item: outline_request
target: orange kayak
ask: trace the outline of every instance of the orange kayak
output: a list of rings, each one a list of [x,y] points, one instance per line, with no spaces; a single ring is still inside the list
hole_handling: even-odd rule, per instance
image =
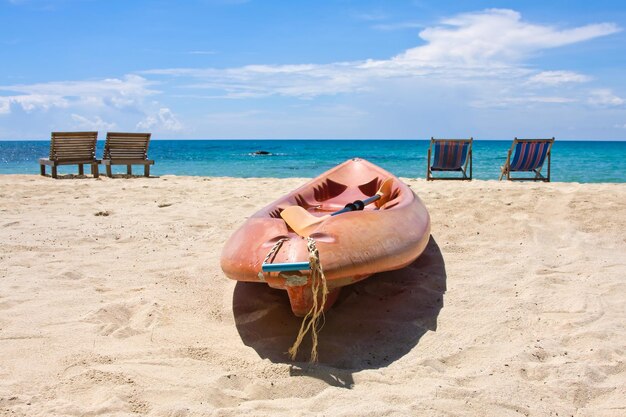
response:
[[[310,279],[311,271],[299,270],[264,272],[262,266],[269,263],[275,266],[309,262],[306,235],[315,241],[329,292],[324,308],[329,308],[336,299],[342,287],[364,279],[375,273],[403,268],[413,262],[424,250],[430,237],[430,217],[423,203],[406,184],[385,170],[363,159],[351,159],[339,165],[270,204],[253,215],[229,238],[222,252],[221,266],[226,276],[234,280],[266,283],[271,287],[287,291],[293,313],[297,316],[305,316],[311,309],[314,302]],[[295,205],[301,207],[299,216],[295,221],[307,221],[305,232],[299,229],[299,224],[288,223],[281,215],[293,210]],[[352,211],[330,216],[352,203]]]

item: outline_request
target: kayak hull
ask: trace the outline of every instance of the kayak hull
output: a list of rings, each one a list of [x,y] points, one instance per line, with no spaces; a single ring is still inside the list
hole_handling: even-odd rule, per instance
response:
[[[366,206],[364,210],[349,212],[325,218],[311,230],[310,237],[315,240],[329,293],[324,308],[329,308],[335,301],[342,287],[360,281],[375,273],[403,268],[413,262],[425,250],[430,234],[430,218],[426,207],[409,187],[387,171],[363,159],[352,159],[330,170],[263,208],[253,215],[236,230],[224,246],[221,259],[221,266],[226,276],[234,280],[252,282],[263,282],[274,288],[287,290],[293,314],[304,317],[310,310],[314,302],[309,271],[296,271],[263,273],[261,268],[268,255],[274,249],[268,262],[277,263],[308,262],[309,256],[306,238],[295,233],[280,216],[281,211],[288,207],[297,205],[303,207],[312,215],[321,217],[341,209],[347,204],[357,200],[364,200],[376,194],[384,180],[392,178],[392,190],[388,199]]]

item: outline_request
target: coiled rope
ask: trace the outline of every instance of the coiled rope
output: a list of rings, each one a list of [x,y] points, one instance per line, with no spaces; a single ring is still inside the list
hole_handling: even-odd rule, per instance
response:
[[[303,319],[296,340],[288,351],[291,359],[295,360],[299,348],[304,338],[308,332],[311,332],[312,343],[310,360],[311,364],[317,362],[318,334],[323,325],[324,309],[329,291],[327,285],[327,281],[320,260],[315,240],[307,236],[307,247],[309,254],[309,259],[312,299],[312,307]],[[266,256],[263,262],[264,264],[273,260],[284,242],[288,240],[286,237],[277,241]]]
[[[307,246],[309,253],[309,262],[311,271],[310,275],[311,281],[312,301],[313,305],[303,319],[298,335],[293,345],[288,351],[292,360],[295,360],[299,348],[306,334],[310,331],[312,340],[311,354],[309,362],[313,363],[317,362],[318,333],[323,325],[324,309],[329,291],[328,290],[327,283],[319,257],[319,253],[316,247],[316,243],[314,239],[307,237]]]
[[[288,240],[287,238],[281,238],[276,242],[266,256],[263,262],[263,264],[265,264],[274,259],[278,251],[284,242]]]

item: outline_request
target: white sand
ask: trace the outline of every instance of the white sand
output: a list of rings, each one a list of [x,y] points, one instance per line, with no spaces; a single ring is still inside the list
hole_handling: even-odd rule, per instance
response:
[[[217,416],[429,416],[626,416],[626,184],[515,184],[492,181],[461,183],[406,180],[426,203],[432,216],[432,240],[426,254],[406,270],[375,276],[344,290],[321,332],[321,365],[291,364],[284,353],[294,339],[300,320],[291,315],[286,294],[261,284],[238,284],[225,278],[218,265],[223,242],[247,216],[302,183],[302,179],[234,179],[167,177],[148,179],[53,179],[36,176],[0,175],[0,415],[21,416],[92,415]]]

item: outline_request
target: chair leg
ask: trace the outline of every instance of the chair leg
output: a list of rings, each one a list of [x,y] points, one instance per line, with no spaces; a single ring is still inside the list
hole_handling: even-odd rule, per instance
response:
[[[99,176],[99,169],[98,164],[92,164],[91,167],[91,172],[94,178],[98,178]]]
[[[84,176],[84,168],[83,164],[78,164],[78,174],[82,176],[83,174]]]
[[[547,176],[547,182],[550,182],[551,168],[551,154],[552,153],[548,152],[548,159]]]
[[[52,178],[57,178],[57,168],[56,166],[52,166],[51,169],[51,174]]]
[[[511,155],[513,148],[509,149],[505,163],[501,168],[501,172],[500,179],[498,180],[502,180],[503,177],[506,173],[507,179],[508,180],[510,180],[510,167]],[[515,140],[513,145],[514,146],[515,144]]]
[[[427,175],[426,177],[427,181],[431,180],[430,173],[431,173],[430,168],[431,153],[432,141],[431,144],[428,150],[427,165]]]
[[[44,176],[46,175],[46,171],[45,166],[44,164],[40,164],[40,173],[43,177]]]
[[[127,165],[127,173],[128,175],[132,175],[132,165]]]
[[[107,176],[111,178],[112,176],[112,172],[111,165],[106,165],[106,170]]]
[[[150,175],[150,165],[145,165],[144,168],[144,175],[145,177],[149,177]]]

